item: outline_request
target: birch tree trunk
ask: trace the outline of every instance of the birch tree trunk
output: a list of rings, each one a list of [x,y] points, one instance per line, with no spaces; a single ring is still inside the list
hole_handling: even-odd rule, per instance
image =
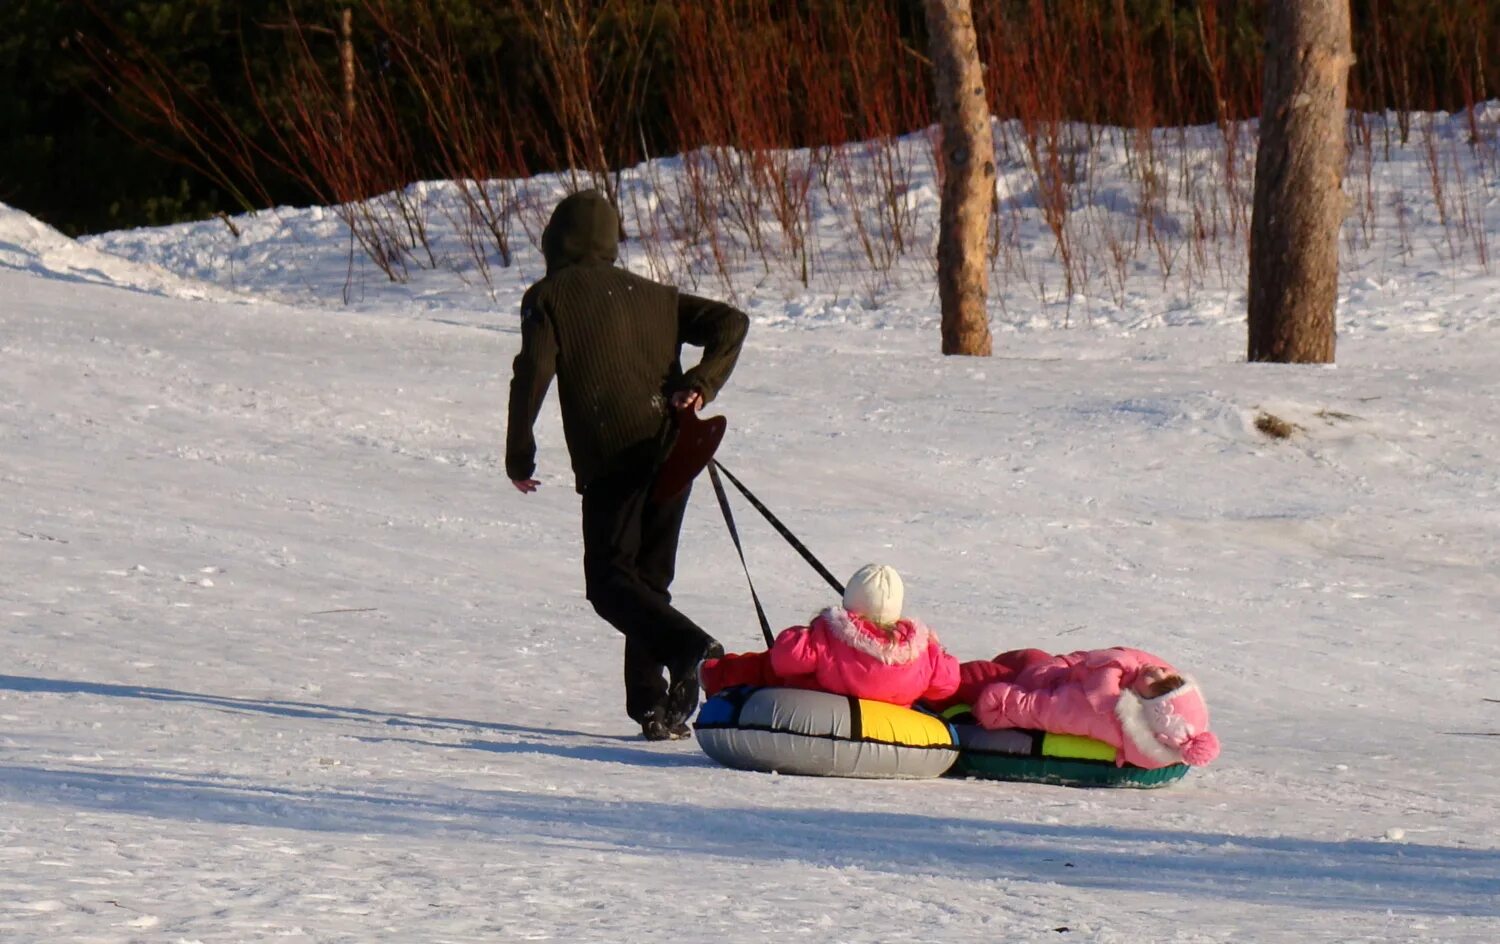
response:
[[[1255,169],[1248,303],[1248,360],[1295,363],[1332,363],[1335,355],[1335,317],[1338,277],[1338,238],[1347,207],[1341,184],[1346,162],[1346,106],[1348,71],[1353,62],[1349,0],[1271,0],[1268,6],[1262,116]]]
[[[943,354],[990,356],[992,347],[987,311],[988,275],[985,253],[995,180],[994,147],[970,0],[925,0],[925,11],[942,139],[943,172],[938,253],[938,272]]]

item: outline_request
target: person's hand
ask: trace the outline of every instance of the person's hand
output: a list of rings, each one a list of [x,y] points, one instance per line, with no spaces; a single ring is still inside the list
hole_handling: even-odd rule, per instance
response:
[[[527,479],[515,479],[511,480],[511,484],[520,492],[524,494],[529,494],[535,492],[541,483],[532,477]]]
[[[701,394],[695,390],[680,390],[672,395],[671,402],[674,409],[678,411],[690,410],[696,411],[704,404]]]

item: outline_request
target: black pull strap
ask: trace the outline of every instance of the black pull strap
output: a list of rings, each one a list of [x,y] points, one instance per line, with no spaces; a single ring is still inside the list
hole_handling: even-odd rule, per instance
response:
[[[735,530],[717,473],[721,471],[739,491],[766,519],[772,526],[823,578],[841,597],[846,589],[797,537],[726,468],[715,459],[710,461],[710,473],[720,497],[720,502],[733,535]],[[735,535],[735,544],[739,548],[739,539]],[[742,564],[744,558],[741,552]]]
[[[765,612],[754,586],[726,492],[719,474],[718,462],[710,462],[708,469],[711,481],[719,504],[731,537],[740,559],[745,573],[760,626],[768,648],[774,644],[774,638]]]

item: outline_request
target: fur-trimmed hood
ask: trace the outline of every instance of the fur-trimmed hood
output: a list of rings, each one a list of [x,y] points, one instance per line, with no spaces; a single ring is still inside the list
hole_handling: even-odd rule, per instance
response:
[[[779,634],[770,650],[772,668],[778,676],[797,680],[797,685],[848,696],[908,706],[920,699],[940,699],[951,695],[958,685],[958,661],[943,650],[934,633],[917,621],[905,619],[885,627],[840,607],[831,607],[812,618],[810,626],[792,626]]]
[[[1220,753],[1217,737],[1208,731],[1207,709],[1196,682],[1185,676],[1183,685],[1154,698],[1143,698],[1128,688],[1121,691],[1115,706],[1115,712],[1123,734],[1140,754],[1163,764],[1186,763],[1197,767],[1210,762]]]
[[[902,619],[888,626],[882,626],[857,614],[839,607],[829,607],[814,617],[811,625],[822,628],[837,640],[888,665],[903,665],[911,663],[924,655],[929,645],[937,642],[935,634],[923,624],[913,619]]]

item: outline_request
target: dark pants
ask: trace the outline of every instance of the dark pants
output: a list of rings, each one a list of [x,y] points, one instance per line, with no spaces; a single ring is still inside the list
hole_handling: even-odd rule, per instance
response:
[[[655,464],[645,463],[598,478],[583,491],[582,508],[586,593],[596,612],[625,636],[624,675],[627,714],[639,723],[665,701],[668,687],[664,670],[692,671],[712,637],[670,605],[678,542],[690,490],[661,505],[648,499]]]

